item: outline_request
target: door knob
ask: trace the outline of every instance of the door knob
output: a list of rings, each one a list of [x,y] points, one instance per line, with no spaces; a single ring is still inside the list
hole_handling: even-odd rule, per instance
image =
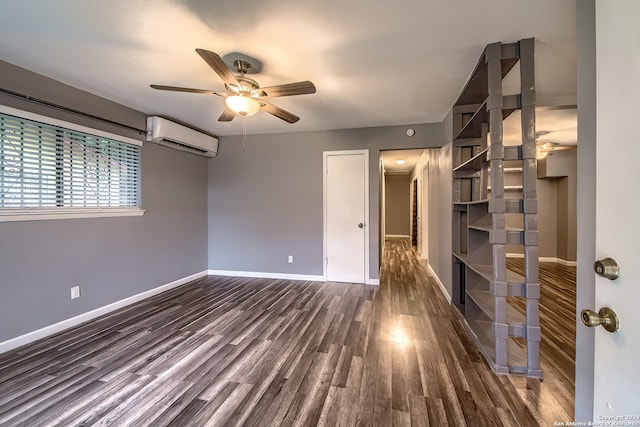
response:
[[[605,258],[594,263],[594,269],[597,274],[602,277],[606,278],[610,280],[616,280],[619,276],[620,270],[619,266],[615,260],[611,258]]]
[[[589,327],[595,327],[601,325],[609,332],[615,332],[619,330],[619,320],[615,312],[611,309],[607,307],[603,307],[597,313],[591,310],[585,309],[581,311],[581,317],[583,324]]]
[[[358,224],[358,228],[363,228],[364,226],[365,225],[361,222],[359,223]]]

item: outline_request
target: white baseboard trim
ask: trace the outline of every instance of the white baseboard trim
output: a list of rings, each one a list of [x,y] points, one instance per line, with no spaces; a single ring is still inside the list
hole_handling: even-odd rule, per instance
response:
[[[577,261],[568,261],[563,259],[557,258],[553,259],[556,260],[553,262],[556,262],[566,266],[577,266]]]
[[[14,349],[46,337],[73,327],[121,308],[132,304],[203,277],[207,276],[207,270],[177,280],[172,282],[132,296],[62,321],[0,343],[0,354]]]
[[[319,281],[323,282],[326,281],[323,275],[314,275],[294,274],[286,273],[264,272],[241,271],[229,270],[217,270],[213,269],[208,271],[208,275],[212,275],[236,277],[259,278],[292,280],[309,281]],[[366,279],[366,284],[373,285],[380,285],[379,279],[368,278],[370,279]]]
[[[282,279],[289,280],[314,281],[325,281],[324,276],[320,275],[288,274],[290,273],[261,272],[242,271],[222,270],[208,270],[209,275],[256,278]]]
[[[568,261],[560,258],[552,257],[538,257],[539,262],[552,262],[561,264],[565,266],[577,266],[577,262],[575,261]],[[514,253],[508,253],[505,255],[509,258],[524,258],[524,254]]]
[[[436,281],[439,286],[440,287],[444,297],[446,298],[449,303],[451,303],[452,299],[443,283],[442,282],[429,263],[425,261],[426,266],[428,270]]]
[[[401,235],[387,234],[386,233],[385,238],[410,238],[410,236],[408,235]]]

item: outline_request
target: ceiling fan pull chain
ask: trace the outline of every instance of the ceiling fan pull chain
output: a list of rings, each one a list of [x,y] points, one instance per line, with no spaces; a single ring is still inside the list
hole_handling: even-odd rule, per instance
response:
[[[246,141],[246,116],[242,116],[243,128],[243,152],[245,151]]]

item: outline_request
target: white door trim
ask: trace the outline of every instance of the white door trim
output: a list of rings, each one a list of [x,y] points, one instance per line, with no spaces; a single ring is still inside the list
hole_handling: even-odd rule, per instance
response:
[[[352,155],[364,155],[365,193],[364,197],[365,205],[365,258],[364,262],[365,268],[365,284],[373,284],[377,283],[377,279],[370,279],[369,262],[370,250],[369,246],[371,225],[370,223],[369,192],[370,185],[369,180],[369,149],[362,149],[360,150],[323,151],[323,156],[323,221],[323,277],[326,282],[327,275],[327,162],[329,156]]]
[[[429,245],[428,239],[429,229],[428,219],[429,219],[429,168],[429,161],[426,161],[422,169],[421,174],[422,187],[421,200],[421,233],[422,237],[421,242],[421,254],[423,259],[428,259]]]

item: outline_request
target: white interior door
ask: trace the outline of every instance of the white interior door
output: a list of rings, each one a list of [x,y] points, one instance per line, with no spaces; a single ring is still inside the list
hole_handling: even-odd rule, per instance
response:
[[[607,257],[615,259],[620,267],[620,278],[614,281],[598,277],[595,284],[596,294],[596,311],[608,306],[617,313],[620,323],[619,331],[611,334],[600,327],[595,328],[594,393],[594,421],[607,423],[601,425],[640,425],[640,370],[638,366],[640,347],[640,226],[638,215],[640,204],[640,182],[637,172],[640,155],[640,136],[637,123],[640,115],[640,4],[637,0],[596,0],[596,7],[596,192],[596,258],[601,259]]]
[[[363,150],[354,151],[325,153],[325,255],[326,265],[325,276],[327,281],[366,283],[368,263],[368,152]]]

